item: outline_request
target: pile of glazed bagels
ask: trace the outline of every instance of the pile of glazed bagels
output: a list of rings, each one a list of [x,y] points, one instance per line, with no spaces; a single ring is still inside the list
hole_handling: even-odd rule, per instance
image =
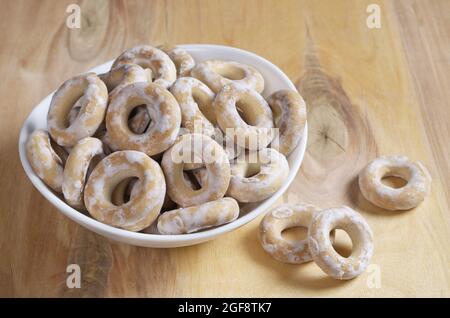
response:
[[[243,204],[264,200],[280,189],[289,172],[287,157],[300,142],[306,122],[306,104],[296,91],[280,90],[265,98],[261,94],[264,89],[264,77],[253,67],[232,61],[210,60],[198,63],[183,49],[168,46],[158,47],[144,45],[128,49],[116,59],[108,73],[98,75],[90,73],[74,77],[63,83],[53,95],[47,118],[48,131],[35,130],[27,142],[27,157],[37,175],[54,191],[62,194],[67,203],[80,211],[86,211],[98,221],[123,229],[163,234],[185,234],[231,222],[238,217]],[[322,209],[306,204],[285,204],[267,213],[260,225],[260,238],[263,248],[276,260],[296,265],[313,260],[326,273],[335,279],[350,279],[365,271],[373,252],[373,233],[361,214],[348,207]],[[430,191],[431,177],[425,167],[402,156],[383,156],[368,164],[359,175],[360,190],[366,199],[379,207],[391,210],[406,210],[418,206]],[[347,259],[333,249],[334,232],[337,228],[348,232],[353,244],[352,254]],[[308,227],[307,239],[295,242],[286,240],[281,232],[292,227]],[[391,175],[408,181],[406,185],[397,189],[383,184],[382,179]],[[173,160],[188,149],[193,160]],[[205,160],[206,152],[214,154],[214,160]],[[258,143],[249,142],[256,138]]]
[[[184,234],[227,223],[237,219],[242,204],[264,200],[280,189],[289,172],[289,166],[285,156],[292,152],[301,139],[306,120],[306,105],[297,91],[280,90],[265,98],[261,94],[264,88],[264,79],[260,72],[253,67],[232,61],[208,60],[197,64],[190,54],[181,48],[165,46],[157,47],[142,45],[123,52],[114,62],[109,72],[102,74],[88,73],[68,79],[54,93],[47,116],[48,131],[35,130],[27,142],[27,157],[37,175],[51,188],[62,196],[68,204],[80,211],[86,211],[96,220],[122,229],[163,234]],[[182,152],[188,152],[190,160],[174,160]],[[204,160],[205,153],[214,153],[214,160]],[[276,139],[272,128],[278,128]],[[251,154],[256,160],[248,161]],[[258,143],[250,142],[256,138]]]

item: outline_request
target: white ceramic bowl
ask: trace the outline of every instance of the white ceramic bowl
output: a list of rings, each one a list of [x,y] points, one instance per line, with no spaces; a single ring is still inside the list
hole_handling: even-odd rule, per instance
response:
[[[46,118],[53,92],[41,101],[32,111],[24,123],[19,136],[19,153],[24,170],[31,181],[41,194],[62,213],[79,224],[99,234],[114,240],[138,246],[166,248],[193,245],[213,239],[220,235],[231,231],[249,222],[267,210],[286,190],[296,175],[303,159],[307,141],[307,126],[299,145],[288,158],[290,169],[288,177],[281,188],[269,198],[258,203],[244,206],[238,219],[231,223],[218,227],[196,233],[181,235],[161,235],[127,231],[104,224],[72,208],[46,186],[34,172],[26,156],[25,145],[29,136],[35,129],[47,129]],[[263,58],[252,53],[239,49],[225,46],[213,45],[179,45],[190,53],[197,62],[210,59],[232,60],[253,66],[261,72],[265,80],[265,88],[263,93],[265,97],[278,89],[296,89],[287,76],[275,65]],[[112,60],[91,70],[97,73],[105,73],[111,68]]]

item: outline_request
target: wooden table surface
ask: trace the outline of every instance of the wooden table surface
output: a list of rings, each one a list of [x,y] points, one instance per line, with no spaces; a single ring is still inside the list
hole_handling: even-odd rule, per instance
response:
[[[0,196],[0,296],[7,296],[304,296],[450,296],[450,40],[450,1],[313,0],[309,1],[92,1],[81,1],[82,29],[69,29],[66,25],[66,6],[74,1],[1,0],[0,17],[0,96],[3,104],[0,110],[0,173],[2,180]],[[324,207],[346,204],[360,211],[372,227],[375,238],[375,250],[370,270],[352,281],[342,282],[326,277],[315,264],[287,265],[272,260],[260,247],[257,237],[259,218],[246,226],[206,244],[178,249],[156,249],[140,248],[112,242],[86,230],[62,215],[36,191],[27,178],[19,162],[17,145],[19,130],[27,115],[40,100],[66,79],[115,57],[125,49],[141,43],[157,44],[166,43],[210,43],[230,45],[254,52],[277,64],[298,87],[308,104],[309,140],[305,160],[294,182],[280,202],[308,202]],[[405,212],[388,212],[375,207],[362,198],[356,182],[357,173],[370,160],[381,154],[403,154],[425,163],[433,176],[432,193],[419,208]],[[66,266],[72,263],[80,264],[82,274],[82,289],[66,288]],[[372,2],[381,7],[381,29],[371,29],[366,26],[367,7]],[[348,243],[343,240],[340,249],[348,248]]]

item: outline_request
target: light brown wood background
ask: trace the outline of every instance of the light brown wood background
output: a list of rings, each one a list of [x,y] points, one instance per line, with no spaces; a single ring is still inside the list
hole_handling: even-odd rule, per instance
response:
[[[66,6],[73,1],[1,0],[0,5],[0,95],[2,103],[0,110],[0,296],[364,296],[450,296],[450,147],[450,1],[313,0],[309,1],[81,1],[82,30],[71,30],[66,27]],[[64,217],[39,194],[27,179],[19,162],[17,144],[19,130],[26,116],[37,103],[65,79],[115,57],[123,50],[139,43],[159,44],[164,43],[212,43],[230,45],[254,52],[276,63],[296,84],[308,103],[310,135],[307,153],[300,172],[282,201],[315,203],[323,207],[346,204],[358,209],[367,219],[376,235],[372,270],[349,282],[335,281],[325,276],[313,263],[297,266],[278,263],[265,254],[258,243],[256,231],[260,219],[214,241],[191,247],[175,249],[146,249],[115,243],[93,234]],[[355,179],[361,167],[379,154],[404,154],[427,165],[434,179],[432,193],[420,207],[412,211],[396,213],[383,211],[366,202],[360,195]],[[65,286],[66,266],[71,263],[79,263],[82,270],[82,289],[69,291]],[[381,6],[381,29],[368,29],[366,7],[371,2]],[[375,269],[380,269],[381,285],[376,288],[368,283]]]

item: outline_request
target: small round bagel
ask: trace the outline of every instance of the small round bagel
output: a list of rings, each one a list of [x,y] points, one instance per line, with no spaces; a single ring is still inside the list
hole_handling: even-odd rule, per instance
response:
[[[102,160],[94,169],[91,174],[85,187],[84,196],[85,205],[90,214],[99,221],[110,225],[132,231],[139,231],[149,226],[157,217],[163,204],[166,188],[163,172],[157,162],[152,159],[142,152],[129,150],[114,152]],[[140,185],[137,191],[127,203],[117,206],[111,202],[113,191],[120,182],[126,179],[134,177],[138,178]]]
[[[228,187],[230,180],[230,164],[226,154],[222,147],[210,137],[199,134],[187,134],[180,137],[178,141],[168,150],[164,154],[161,164],[165,174],[168,187],[168,194],[172,200],[182,207],[188,207],[219,199],[223,197]],[[202,185],[201,189],[195,190],[185,181],[183,170],[184,163],[194,161],[199,159],[199,163],[204,163],[208,174],[206,182]]]
[[[417,206],[423,201],[430,191],[431,183],[431,177],[425,166],[419,162],[412,162],[405,156],[381,156],[370,163],[359,173],[359,186],[362,194],[368,201],[382,208],[390,210],[406,210],[411,209]],[[391,176],[398,177],[405,180],[407,184],[400,188],[392,188],[382,183],[382,178]]]
[[[235,161],[231,166],[231,179],[227,194],[240,202],[257,202],[267,198],[281,188],[289,173],[289,166],[285,156],[274,149],[266,148],[256,152],[248,153],[244,153],[237,157]]]
[[[109,94],[110,98],[124,87],[133,83],[140,82],[151,82],[151,77],[149,81],[149,79],[146,72],[143,68],[136,64],[124,64],[116,67],[112,69],[107,73],[99,75],[99,78],[106,84]]]
[[[59,193],[62,191],[63,173],[63,167],[61,158],[56,153],[53,149],[51,143],[48,133],[43,130],[37,130],[32,133],[27,141],[26,148],[26,152],[28,160],[34,171],[43,182],[55,191]]]
[[[191,55],[185,50],[171,45],[164,45],[157,47],[162,50],[171,58],[174,63],[176,67],[178,77],[182,77],[189,76],[191,71],[195,65],[195,62]]]
[[[204,229],[225,224],[234,221],[239,215],[239,207],[237,202],[231,198],[224,198],[209,202],[196,206],[186,208],[182,208],[166,212],[160,215],[157,225],[158,231],[162,234],[166,234],[171,235],[191,233]]]
[[[195,78],[189,77],[181,77],[175,81],[170,90],[180,106],[182,118],[181,123],[182,127],[184,127],[191,133],[198,133],[210,136],[214,134],[215,113],[213,110],[212,105],[215,95],[207,86]],[[209,119],[213,120],[212,123]]]
[[[84,210],[83,192],[88,173],[88,169],[94,157],[98,156],[100,157],[104,156],[103,145],[99,139],[90,137],[87,137],[80,140],[72,149],[68,157],[64,170],[63,175],[62,192],[67,203],[73,207],[80,210]]]
[[[74,77],[68,80],[61,85],[54,94],[51,101],[47,118],[47,122],[50,135],[59,145],[70,147],[75,145],[80,139],[91,136],[94,134],[104,119],[107,105],[108,97],[107,89],[105,85],[98,77],[95,73],[90,73]],[[80,102],[81,107],[75,120],[69,126],[68,116],[73,106],[82,96]]]
[[[110,101],[106,117],[106,124],[108,135],[112,142],[112,144],[122,150],[129,149],[144,152],[150,156],[158,154],[169,148],[177,138],[181,121],[181,116],[178,104],[174,97],[166,90],[158,85],[151,83],[135,83],[125,87],[118,92]],[[136,134],[131,131],[128,124],[129,116],[133,108],[145,104],[151,119],[150,124],[144,134]]]
[[[314,216],[311,222],[308,233],[308,243],[310,252],[315,263],[327,274],[335,279],[344,280],[351,279],[361,274],[368,266],[373,253],[373,234],[368,224],[360,214],[348,207],[345,206],[341,207],[324,210]],[[335,229],[343,229],[350,237],[353,244],[352,254],[346,258],[337,253],[333,247],[330,237],[330,232]]]
[[[207,85],[217,94],[225,85],[232,83],[236,83],[250,88],[260,93],[264,90],[264,79],[258,70],[252,67],[238,62],[217,60],[208,60],[198,64],[191,70],[191,76],[195,77]]]
[[[244,148],[251,150],[257,150],[266,147],[271,141],[273,137],[273,119],[272,112],[269,106],[262,96],[255,91],[239,84],[232,83],[226,86],[217,94],[213,104],[218,124],[222,131],[228,136],[233,139],[236,144]]]
[[[270,146],[281,153],[287,156],[292,152],[299,143],[304,131],[306,120],[306,105],[302,97],[298,92],[291,90],[279,90],[268,97],[267,101],[273,113],[275,127],[278,128],[278,135],[275,136]]]
[[[310,205],[298,204],[294,205],[284,204],[267,213],[260,224],[259,231],[259,235],[262,247],[268,253],[275,259],[284,263],[299,264],[311,261],[312,257],[309,251],[307,239],[300,240],[295,242],[289,241],[282,237],[282,232],[287,229],[297,227],[303,227],[308,228],[314,215],[320,212],[318,208]]]
[[[150,69],[154,79],[154,83],[160,85],[164,88],[170,87],[177,77],[176,74],[176,69],[175,65],[168,55],[159,49],[148,45],[140,45],[127,50],[120,55],[114,62],[112,68],[113,69],[120,65],[127,64],[136,64],[140,66],[144,69]]]

